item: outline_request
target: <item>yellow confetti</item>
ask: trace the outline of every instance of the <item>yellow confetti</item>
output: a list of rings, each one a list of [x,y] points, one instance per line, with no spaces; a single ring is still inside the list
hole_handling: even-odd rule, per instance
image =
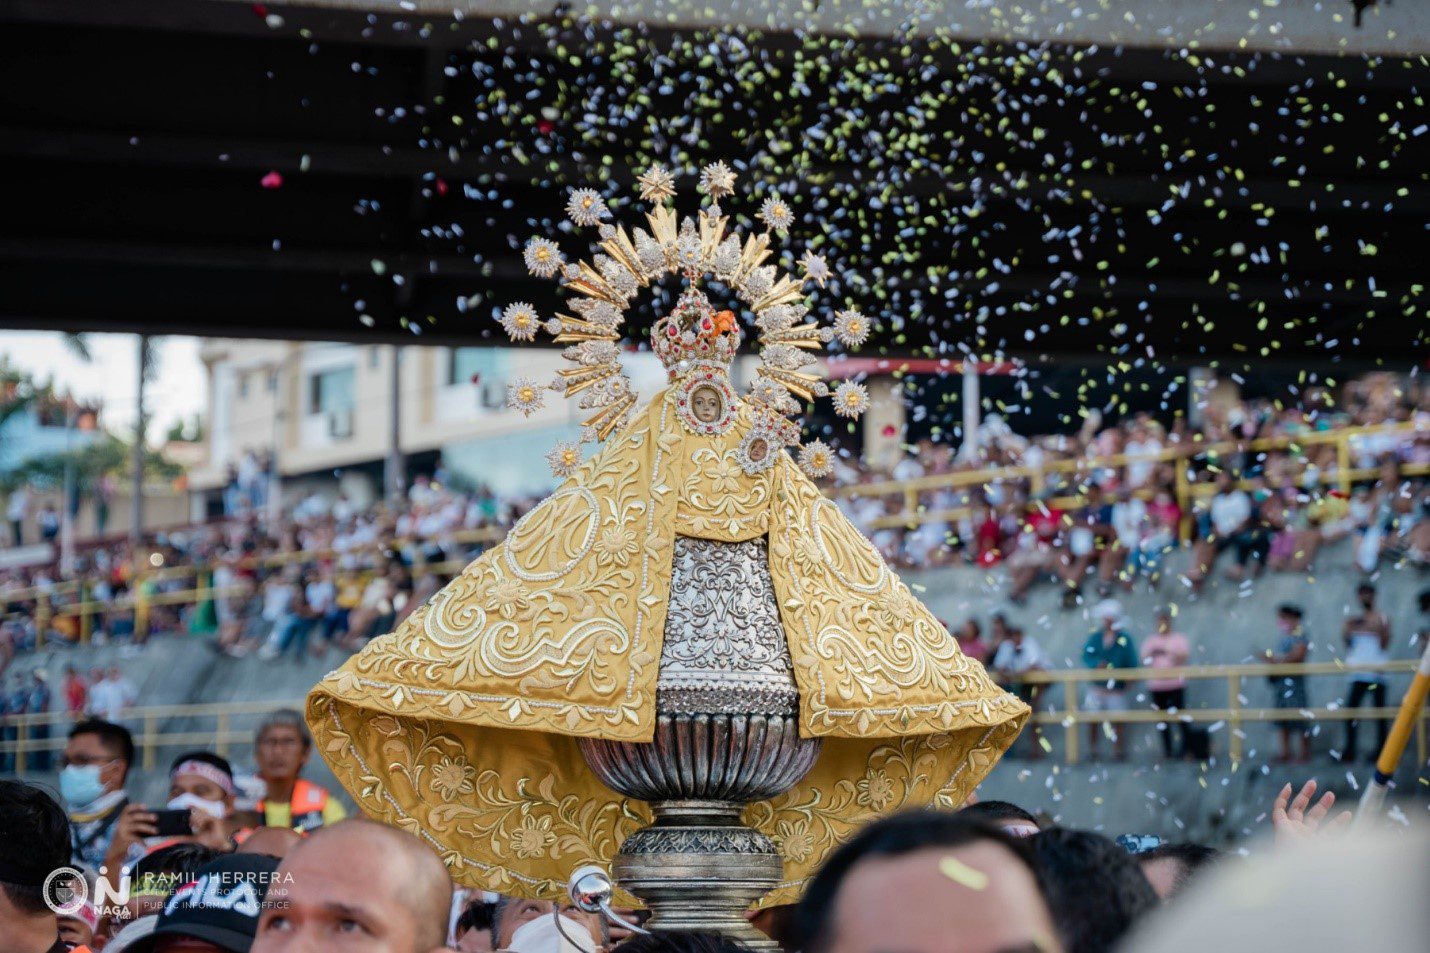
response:
[[[942,874],[957,883],[973,890],[980,891],[986,889],[989,879],[986,874],[973,868],[951,856],[944,856],[939,863],[939,869]]]

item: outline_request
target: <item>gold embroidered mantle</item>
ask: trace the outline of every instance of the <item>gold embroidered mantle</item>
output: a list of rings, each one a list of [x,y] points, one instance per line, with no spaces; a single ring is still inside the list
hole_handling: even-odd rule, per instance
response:
[[[1026,706],[994,685],[841,513],[784,454],[762,473],[746,474],[736,453],[751,424],[747,407],[723,435],[696,435],[676,419],[674,389],[663,392],[603,449],[426,605],[319,683],[308,699],[308,718],[321,754],[366,813],[422,835],[438,849],[460,882],[510,894],[558,897],[570,872],[583,863],[609,864],[624,837],[650,820],[647,807],[607,790],[585,767],[575,736],[641,741],[653,737],[657,677],[676,534],[732,542],[768,536],[772,580],[798,682],[802,734],[827,739],[812,773],[785,796],[749,806],[744,819],[777,841],[786,860],[786,882],[763,903],[788,902],[831,849],[871,817],[906,806],[960,803],[1013,741],[1029,713]]]

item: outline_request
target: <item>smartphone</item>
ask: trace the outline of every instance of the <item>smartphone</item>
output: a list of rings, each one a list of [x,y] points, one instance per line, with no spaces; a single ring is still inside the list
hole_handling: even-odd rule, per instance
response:
[[[1157,835],[1145,834],[1122,834],[1115,838],[1116,843],[1129,853],[1134,854],[1140,854],[1155,849],[1163,844],[1163,839]]]
[[[161,837],[184,836],[193,834],[190,808],[170,809],[154,810],[156,835]]]

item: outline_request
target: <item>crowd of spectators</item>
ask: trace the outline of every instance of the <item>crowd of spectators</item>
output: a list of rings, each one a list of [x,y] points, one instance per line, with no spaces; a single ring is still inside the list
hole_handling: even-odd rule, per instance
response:
[[[262,651],[266,656],[321,654],[331,646],[350,650],[386,630],[441,587],[456,569],[535,503],[537,496],[502,498],[483,488],[462,492],[437,477],[417,476],[400,505],[380,501],[360,507],[344,493],[331,497],[314,491],[276,520],[270,519],[262,497],[237,490],[229,501],[235,507],[220,521],[162,533],[147,541],[138,560],[127,539],[85,549],[72,572],[62,573],[56,565],[0,570],[0,672],[10,658],[38,643],[38,625],[48,622],[45,638],[71,644],[81,639],[82,616],[58,610],[83,602],[91,603],[88,638],[99,644],[114,640],[127,647],[157,633],[180,631],[215,636],[215,645],[230,656]],[[166,595],[212,587],[213,595],[193,603],[169,604]],[[47,616],[38,611],[40,592],[46,593]]]
[[[135,750],[125,729],[97,719],[74,726],[65,749],[60,801],[39,785],[0,779],[0,948],[9,953],[273,953],[356,951],[372,953],[744,953],[751,948],[730,937],[696,933],[644,933],[645,912],[619,907],[611,919],[551,901],[500,895],[455,885],[437,853],[414,832],[336,813],[300,815],[293,772],[286,774],[287,813],[270,814],[275,776],[256,804],[246,803],[230,761],[208,750],[182,753],[169,768],[169,798],[163,810],[130,801],[125,790]],[[1010,802],[971,799],[956,811],[910,811],[885,817],[852,834],[812,877],[798,903],[749,914],[771,949],[795,953],[872,953],[882,950],[976,953],[1150,953],[1207,949],[1199,942],[1220,916],[1234,917],[1238,928],[1215,946],[1230,950],[1411,949],[1422,939],[1413,913],[1427,888],[1423,831],[1349,830],[1350,812],[1335,813],[1335,797],[1312,782],[1281,786],[1267,812],[1271,837],[1227,850],[1135,832],[1108,834],[1066,828]],[[290,729],[299,771],[311,744],[296,713],[282,713],[259,728],[256,747]],[[1301,917],[1314,919],[1316,933],[1294,925]]]
[[[1430,566],[1430,482],[1402,471],[1430,465],[1430,392],[1416,377],[1376,374],[1350,381],[1335,398],[1329,388],[1310,388],[1281,400],[1206,399],[1194,426],[1181,415],[1169,426],[1142,412],[1105,426],[1099,412],[1089,412],[1077,433],[1024,438],[996,414],[982,421],[976,457],[961,457],[955,446],[922,439],[897,461],[876,469],[860,454],[843,455],[829,483],[837,489],[1003,468],[1021,468],[1039,475],[1012,475],[978,483],[921,490],[914,495],[918,512],[910,513],[904,491],[840,496],[845,512],[892,564],[914,569],[965,562],[988,566],[1006,563],[1009,597],[1018,603],[1038,581],[1051,580],[1063,587],[1066,605],[1072,608],[1089,578],[1103,597],[1118,587],[1162,584],[1165,557],[1184,544],[1193,551],[1180,580],[1196,591],[1223,553],[1232,553],[1231,577],[1247,578],[1263,571],[1307,571],[1324,544],[1353,535],[1358,568],[1368,573],[1386,559]],[[1345,428],[1400,427],[1349,437],[1349,459],[1339,460],[1335,443],[1296,440]],[[1342,489],[1341,465],[1360,472],[1349,493]],[[1282,437],[1285,446],[1256,450],[1252,441]],[[1180,474],[1191,491],[1191,506],[1178,491]]]

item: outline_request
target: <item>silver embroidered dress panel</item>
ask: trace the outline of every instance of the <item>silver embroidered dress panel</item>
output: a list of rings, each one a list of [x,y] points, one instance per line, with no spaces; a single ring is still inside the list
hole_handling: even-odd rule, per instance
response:
[[[764,538],[732,543],[678,536],[675,540],[672,584],[659,670],[657,710],[662,713],[792,714],[798,711],[798,697],[791,659],[777,608]]]

